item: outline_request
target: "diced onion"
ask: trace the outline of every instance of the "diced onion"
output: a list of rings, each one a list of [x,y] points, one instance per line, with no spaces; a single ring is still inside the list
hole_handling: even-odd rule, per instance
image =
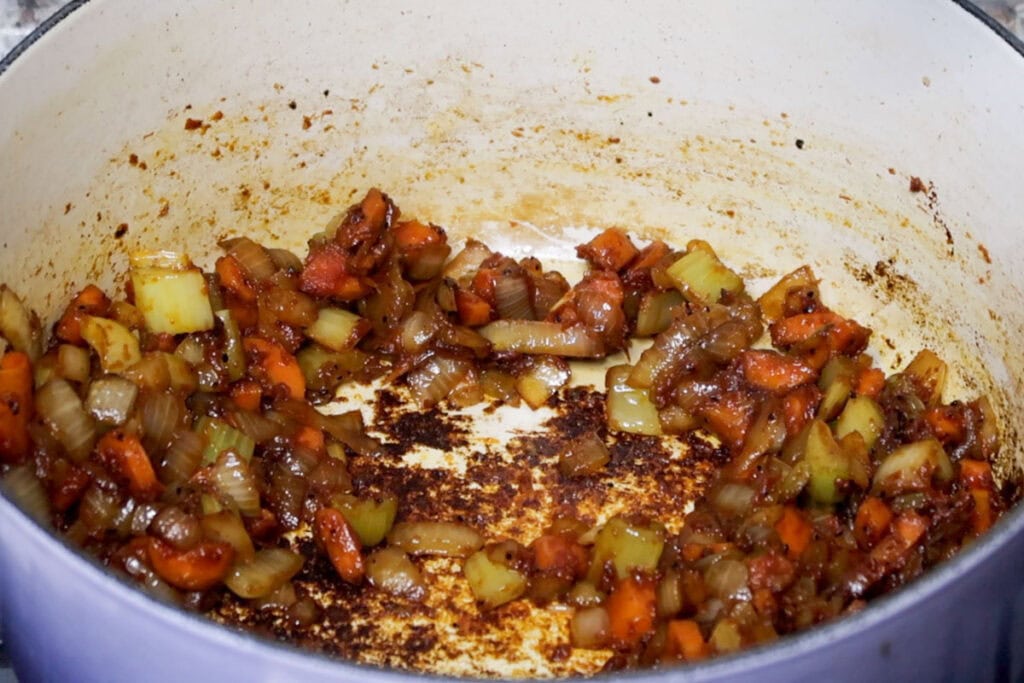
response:
[[[142,358],[138,339],[133,332],[123,325],[113,320],[92,316],[84,316],[81,325],[81,336],[98,355],[101,366],[105,372],[120,374],[129,369]]]
[[[608,426],[614,430],[647,435],[660,435],[662,431],[661,422],[658,411],[644,390],[635,388],[628,383],[632,369],[627,365],[610,367],[606,374]]]
[[[255,517],[260,514],[260,500],[255,478],[249,468],[246,460],[233,450],[224,450],[214,465],[211,473],[213,482],[220,493],[233,502],[244,516]]]
[[[249,599],[263,597],[271,593],[290,579],[301,570],[304,560],[302,556],[290,550],[281,548],[266,548],[256,552],[255,556],[250,562],[236,562],[224,579],[225,585],[234,593],[240,597]]]
[[[712,594],[723,600],[730,599],[749,599],[749,593],[748,580],[749,574],[746,564],[738,559],[722,558],[710,565],[704,572],[704,580]]]
[[[271,255],[265,248],[247,237],[240,237],[230,241],[228,254],[235,258],[247,275],[257,282],[268,279],[276,272],[277,268]]]
[[[521,319],[532,320],[536,317],[530,298],[530,292],[529,281],[525,275],[517,276],[511,275],[498,277],[494,286],[495,304],[500,317],[507,320]]]
[[[521,374],[517,377],[515,385],[517,390],[524,400],[534,409],[538,408],[546,403],[558,390],[567,385],[571,377],[571,372],[567,363],[562,359],[555,356],[536,356],[532,364]]]
[[[61,344],[58,348],[56,369],[59,375],[67,380],[82,383],[89,379],[91,371],[90,355],[87,349],[69,344]]]
[[[422,407],[431,407],[447,396],[455,386],[459,384],[469,371],[470,365],[468,361],[441,356],[432,356],[419,366],[407,374],[405,378],[412,391],[413,397]]]
[[[259,413],[246,410],[239,409],[230,411],[228,418],[238,429],[256,443],[260,443],[268,441],[281,433],[281,425]]]
[[[366,565],[367,577],[371,585],[393,595],[407,598],[416,601],[422,600],[426,593],[426,585],[418,569],[405,552],[395,547],[385,547],[371,553],[367,558]]]
[[[255,548],[252,540],[241,518],[236,512],[229,510],[221,510],[221,511],[204,515],[199,522],[205,539],[230,544],[234,549],[237,562],[249,562],[255,555]]]
[[[302,270],[303,266],[301,259],[290,250],[277,248],[269,248],[267,250],[271,259],[278,270],[284,270],[298,272]]]
[[[413,311],[403,323],[400,332],[400,338],[403,350],[409,354],[415,354],[424,350],[436,333],[438,325],[435,317],[423,311]]]
[[[16,294],[5,285],[0,284],[0,334],[15,350],[25,352],[34,363],[39,357],[41,352],[40,347],[41,335],[38,327],[34,325],[31,313]]]
[[[666,273],[683,292],[694,294],[701,302],[714,303],[718,301],[723,291],[733,293],[742,292],[744,285],[742,279],[720,261],[710,246],[705,243],[696,241],[689,244],[687,253],[668,268]]]
[[[403,550],[412,555],[434,555],[450,557],[465,557],[483,546],[484,538],[480,533],[465,524],[440,521],[421,521],[419,522],[404,522],[396,524],[388,535],[388,543]]]
[[[610,458],[608,448],[597,434],[593,432],[586,432],[570,442],[566,449],[559,456],[559,470],[563,476],[572,477],[591,475],[601,472]]]
[[[306,333],[310,338],[327,348],[336,351],[343,351],[353,347],[370,329],[370,323],[359,315],[343,309],[334,307],[328,307],[319,310],[314,322],[307,328]]]
[[[445,266],[442,275],[453,280],[458,281],[473,275],[484,261],[494,253],[481,242],[470,238],[466,243],[464,249],[454,256]]]
[[[215,315],[221,321],[224,331],[225,342],[223,349],[226,361],[226,366],[228,377],[231,381],[237,381],[245,375],[247,364],[239,327],[230,310],[224,309],[216,311]]]
[[[160,480],[167,485],[176,485],[186,482],[198,469],[202,461],[202,457],[205,445],[205,439],[195,432],[189,429],[182,429],[174,432],[171,442],[160,468]]]
[[[186,407],[178,396],[165,392],[146,392],[141,399],[140,415],[144,433],[150,441],[161,446],[169,444],[175,432],[182,426],[186,413]]]
[[[31,465],[23,465],[12,469],[2,478],[2,488],[10,499],[27,515],[41,524],[49,525],[50,507],[46,492],[41,482],[35,475]]]
[[[719,510],[731,515],[740,516],[745,515],[750,508],[755,496],[754,490],[744,485],[730,482],[723,485],[714,493],[713,505]]]
[[[599,649],[604,647],[608,644],[610,629],[610,619],[607,611],[602,605],[577,609],[570,622],[570,634],[571,642],[574,647],[589,649]]]
[[[121,377],[107,376],[96,380],[90,384],[85,404],[86,410],[98,421],[107,425],[120,426],[126,421],[134,406],[138,391],[137,386],[132,382]]]
[[[93,419],[85,410],[79,397],[69,384],[63,379],[55,378],[43,386],[36,394],[36,409],[46,422],[64,447],[71,459],[76,462],[81,462],[89,456],[96,438],[96,429]]]
[[[507,351],[531,354],[548,354],[579,358],[590,358],[599,357],[604,354],[604,346],[600,339],[579,325],[566,328],[555,322],[524,320],[498,320],[480,328],[479,333],[491,343],[495,351]]]

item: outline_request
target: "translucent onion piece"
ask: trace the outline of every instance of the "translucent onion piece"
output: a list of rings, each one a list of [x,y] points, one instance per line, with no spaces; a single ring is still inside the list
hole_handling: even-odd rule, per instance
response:
[[[421,311],[414,311],[403,322],[400,333],[400,339],[403,350],[409,354],[415,354],[423,351],[434,336],[438,327],[436,318],[428,313]]]
[[[186,413],[185,405],[178,396],[164,392],[144,393],[141,402],[140,413],[143,430],[149,441],[165,447],[170,441],[176,430],[182,426]]]
[[[247,461],[251,459],[255,448],[255,443],[253,439],[241,431],[221,420],[204,416],[196,422],[195,431],[206,439],[206,447],[203,454],[203,462],[207,464],[212,463],[222,453],[230,450]]]
[[[289,580],[302,569],[304,560],[302,556],[290,550],[281,548],[266,548],[258,551],[250,562],[236,562],[223,581],[230,590],[240,597],[249,599],[267,596]]]
[[[560,324],[555,322],[524,320],[498,320],[479,329],[479,333],[491,343],[495,351],[508,351],[531,354],[548,354],[579,358],[594,358],[604,356],[605,350],[602,341],[579,325],[564,329]]]
[[[521,374],[516,379],[516,389],[529,406],[535,409],[545,404],[558,390],[567,385],[571,377],[571,372],[567,363],[561,358],[546,355],[536,357],[531,365]]]
[[[13,502],[26,514],[40,524],[49,525],[50,507],[46,492],[41,482],[35,475],[32,466],[27,465],[12,468],[3,478],[1,484],[3,490],[9,498]]]
[[[274,318],[286,324],[304,328],[313,324],[317,320],[318,310],[316,302],[307,294],[291,289],[275,287],[265,293],[260,300],[261,308],[265,308],[271,312]]]
[[[563,476],[572,477],[592,475],[602,471],[610,458],[608,448],[597,434],[593,432],[587,432],[570,442],[566,449],[559,456],[559,470]]]
[[[683,296],[675,289],[662,291],[648,292],[641,300],[637,314],[635,330],[635,335],[643,337],[656,335],[664,331],[670,324],[676,307],[683,302]]]
[[[5,285],[0,285],[0,335],[16,350],[25,352],[34,363],[41,355],[41,332],[28,309],[16,294]]]
[[[177,430],[173,435],[159,472],[159,477],[162,483],[172,486],[184,483],[197,471],[202,461],[202,457],[205,445],[205,439],[195,432],[189,429]]]
[[[627,365],[610,367],[606,374],[608,427],[614,430],[647,435],[660,435],[662,431],[661,421],[657,409],[648,396],[648,391],[635,388],[628,383],[632,369]]]
[[[258,282],[268,279],[278,270],[271,255],[265,248],[246,237],[241,237],[231,241],[228,250],[228,254],[234,257],[242,268],[252,279]]]
[[[367,577],[371,585],[390,594],[416,601],[422,600],[426,594],[426,585],[418,569],[405,552],[395,547],[386,547],[375,551],[367,557],[366,567]]]
[[[36,409],[64,447],[69,457],[76,462],[84,461],[89,455],[96,439],[96,429],[92,417],[86,412],[78,395],[64,379],[55,378],[42,387],[36,394]]]
[[[536,317],[530,297],[530,290],[528,278],[524,276],[503,276],[496,279],[494,289],[496,308],[501,318],[508,320],[521,319],[532,320]]]
[[[268,253],[275,266],[280,270],[286,270],[296,272],[302,271],[303,266],[301,259],[295,254],[289,250],[277,248],[268,248]]]
[[[281,426],[274,421],[260,414],[246,410],[238,409],[228,413],[227,417],[237,428],[256,443],[260,443],[268,441],[281,433]]]
[[[228,543],[235,549],[236,561],[244,563],[250,561],[255,555],[256,551],[252,540],[242,520],[238,514],[230,510],[223,510],[205,515],[200,519],[200,524],[204,537],[208,540]]]
[[[118,516],[121,510],[121,501],[113,494],[94,484],[87,489],[80,502],[78,517],[89,535],[96,535],[101,532],[114,527]]]
[[[588,579],[596,584],[604,572],[606,563],[611,562],[618,578],[622,580],[636,571],[651,572],[657,567],[664,545],[664,532],[661,528],[641,526],[632,523],[621,517],[616,516],[612,518],[601,528],[596,537],[591,565],[588,574]]]
[[[234,503],[237,508],[244,516],[251,517],[260,516],[260,499],[255,479],[245,459],[233,450],[225,450],[219,457],[213,467],[211,474],[212,479],[217,489],[221,494]]]
[[[74,382],[83,383],[89,379],[91,372],[90,356],[87,349],[69,344],[61,344],[58,348],[56,370],[61,377]]]
[[[443,270],[443,276],[456,281],[471,277],[478,271],[480,264],[494,253],[483,243],[473,239],[468,239],[464,249],[454,256],[446,265]]]
[[[480,605],[487,608],[494,608],[516,599],[525,593],[528,586],[528,577],[514,567],[497,560],[492,554],[484,550],[480,550],[469,556],[464,563],[463,571],[472,593]]]
[[[705,243],[696,241],[688,245],[688,252],[668,268],[666,272],[680,290],[695,296],[702,302],[711,303],[717,302],[723,292],[738,293],[742,291],[744,286],[742,279],[722,263],[710,246]]]
[[[405,378],[412,391],[413,397],[423,408],[431,407],[447,396],[455,386],[461,382],[469,371],[471,365],[468,361],[440,356],[433,356],[407,374]]]
[[[739,560],[724,558],[710,565],[704,572],[704,580],[712,594],[723,600],[730,599],[749,599],[750,591],[748,585],[749,572],[745,563]]]
[[[465,557],[484,546],[484,538],[480,533],[465,524],[439,521],[422,521],[418,522],[404,522],[396,524],[388,535],[388,543],[412,555],[434,555],[450,557]]]
[[[719,510],[728,514],[738,516],[745,515],[750,508],[755,496],[754,490],[747,486],[735,483],[726,483],[714,493],[713,505]]]
[[[180,550],[188,550],[196,546],[202,539],[202,529],[198,519],[178,505],[168,505],[155,514],[149,526],[149,532]]]
[[[602,606],[594,606],[575,610],[570,623],[570,638],[573,646],[588,649],[599,649],[605,647],[608,643],[610,631],[610,620],[607,610]]]
[[[117,426],[124,424],[133,409],[138,392],[137,386],[129,380],[120,377],[108,376],[93,381],[90,385],[85,404],[86,410],[98,421],[106,425]]]
[[[355,313],[339,308],[329,307],[319,310],[314,322],[307,328],[306,335],[326,348],[336,351],[343,351],[354,347],[365,334],[369,331],[371,327],[369,322]]]

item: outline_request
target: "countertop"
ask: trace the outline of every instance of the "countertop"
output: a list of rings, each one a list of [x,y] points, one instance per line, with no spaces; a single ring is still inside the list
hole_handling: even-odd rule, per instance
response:
[[[39,25],[66,3],[60,0],[0,0],[0,55],[5,55]],[[1024,3],[1013,0],[975,0],[975,4],[1020,38],[1024,39]],[[18,683],[9,665],[0,649],[0,683]]]

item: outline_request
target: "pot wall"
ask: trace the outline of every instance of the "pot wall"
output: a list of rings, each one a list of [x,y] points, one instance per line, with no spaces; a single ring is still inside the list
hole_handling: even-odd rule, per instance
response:
[[[953,2],[627,3],[518,3],[503,8],[469,2],[360,4],[274,1],[145,3],[144,19],[129,0],[92,0],[40,38],[0,76],[0,216],[4,242],[0,270],[40,310],[53,310],[86,281],[114,282],[133,248],[156,245],[188,248],[198,259],[215,238],[245,231],[261,241],[296,247],[356,192],[377,184],[393,194],[408,214],[427,217],[461,236],[485,233],[498,247],[550,256],[572,246],[585,229],[618,224],[648,235],[707,239],[747,276],[762,284],[803,262],[812,262],[837,308],[850,312],[910,354],[925,344],[962,361],[952,392],[992,391],[1010,443],[1016,446],[1024,370],[1015,342],[1024,330],[1022,243],[1024,137],[1019,128],[1024,101],[1024,61],[1015,50]],[[233,652],[232,672],[270,681],[283,672],[351,677],[355,670],[281,652],[219,631],[149,602],[54,546],[0,501],[7,522],[1,552],[4,623],[19,625],[10,637],[16,665],[26,678],[64,679],[69,664],[83,677],[132,679],[153,674],[136,654],[149,642],[163,641],[170,678],[200,677],[225,650]],[[937,614],[950,608],[995,631],[985,644],[1006,639],[1020,583],[1005,570],[1021,560],[1020,513],[971,554],[880,608],[777,649],[691,670],[696,678],[767,665],[780,676],[832,674],[837,661],[907,673],[904,665],[931,667],[928,672],[1003,671],[984,647],[959,649]],[[118,612],[118,628],[82,629],[78,617]],[[61,641],[74,656],[54,658],[36,643]],[[908,192],[909,176],[921,176],[933,190],[922,195]],[[884,361],[895,367],[908,360],[875,344]],[[1004,473],[1019,472],[1018,450],[1009,448]],[[946,642],[943,657],[913,655]],[[207,129],[185,131],[188,118],[202,119]],[[112,237],[122,223],[129,235]]]

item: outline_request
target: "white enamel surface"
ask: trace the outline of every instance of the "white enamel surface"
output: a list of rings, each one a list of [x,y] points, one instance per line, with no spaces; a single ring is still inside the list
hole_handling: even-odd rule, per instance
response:
[[[389,191],[405,211],[511,251],[557,258],[591,228],[615,225],[677,242],[703,237],[760,287],[791,267],[810,261],[823,279],[827,300],[879,331],[872,350],[893,366],[926,344],[961,362],[951,390],[966,397],[993,385],[1007,432],[1014,442],[1023,408],[1024,361],[1018,349],[1024,326],[1021,218],[1024,214],[1024,62],[1012,48],[954,3],[931,0],[836,2],[480,2],[182,1],[92,0],[44,36],[0,77],[0,280],[12,284],[42,310],[52,310],[89,279],[111,284],[134,246],[187,246],[198,259],[214,238],[246,231],[258,240],[296,247],[371,184]],[[891,259],[891,270],[912,281],[893,290],[858,282],[864,271]],[[907,191],[911,174],[934,185],[937,200]],[[188,116],[211,124],[204,134],[183,130]],[[147,163],[146,172],[126,162],[131,152]],[[130,225],[125,240],[111,237],[121,222]],[[904,352],[891,353],[883,336]]]

